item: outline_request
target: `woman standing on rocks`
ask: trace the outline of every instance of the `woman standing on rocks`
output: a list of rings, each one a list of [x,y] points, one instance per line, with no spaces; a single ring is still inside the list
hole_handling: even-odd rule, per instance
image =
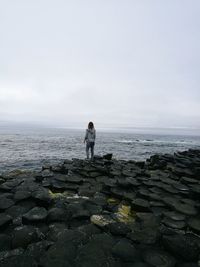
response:
[[[84,139],[84,144],[86,141],[86,155],[88,160],[89,158],[89,148],[91,151],[91,159],[93,159],[94,155],[94,148],[96,136],[96,130],[95,130],[93,122],[89,122],[88,127],[86,130],[85,138]]]

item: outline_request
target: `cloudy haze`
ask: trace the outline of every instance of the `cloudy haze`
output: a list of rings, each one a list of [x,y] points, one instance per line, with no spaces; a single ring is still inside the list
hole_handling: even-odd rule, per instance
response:
[[[57,126],[72,126],[85,125],[90,119],[100,126],[112,125],[117,126],[150,127],[178,127],[200,128],[200,15],[200,0],[169,0],[165,1],[155,0],[66,0],[0,0],[0,121],[41,123]]]

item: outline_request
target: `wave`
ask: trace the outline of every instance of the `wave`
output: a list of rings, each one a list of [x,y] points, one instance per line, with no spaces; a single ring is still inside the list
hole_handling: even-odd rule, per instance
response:
[[[155,143],[160,144],[158,143],[165,144],[192,144],[192,141],[178,140],[161,140],[145,139],[140,139],[130,140],[123,139],[119,140],[116,140],[117,143],[133,144],[136,143]]]

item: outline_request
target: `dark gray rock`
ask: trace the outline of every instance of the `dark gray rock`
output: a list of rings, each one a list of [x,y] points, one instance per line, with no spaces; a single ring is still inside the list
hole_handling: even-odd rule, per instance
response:
[[[108,153],[108,154],[103,155],[103,159],[110,160],[112,159],[113,154],[112,153]]]
[[[0,259],[1,267],[8,266],[8,264],[9,262],[5,262],[7,259],[10,260],[10,258],[13,258],[17,256],[21,256],[24,252],[24,249],[20,248],[16,249],[15,249],[7,251],[7,250],[0,252]],[[11,266],[15,266],[11,263],[10,267]],[[5,264],[7,263],[7,265]],[[18,265],[14,265],[16,266]]]
[[[143,258],[145,262],[153,266],[158,267],[174,267],[176,263],[175,259],[169,254],[167,252],[159,250],[153,249],[148,249],[150,250],[146,250],[143,254]]]
[[[190,218],[188,221],[188,225],[192,231],[193,231],[198,234],[200,234],[200,217],[195,217],[197,218]]]
[[[35,242],[39,240],[36,229],[32,226],[21,226],[23,227],[18,227],[14,230],[13,234],[12,243],[12,248],[25,248],[31,243]]]
[[[101,232],[100,228],[96,226],[93,224],[85,224],[87,225],[83,225],[77,228],[78,231],[85,233],[88,239],[92,237],[93,235],[100,234]]]
[[[185,221],[179,221],[171,219],[166,217],[166,218],[163,219],[162,222],[164,224],[168,227],[174,228],[177,229],[183,229],[187,226],[186,225]]]
[[[134,211],[142,211],[140,212],[145,211],[149,211],[150,209],[150,205],[148,201],[141,198],[137,198],[132,201],[132,206]]]
[[[186,215],[190,215],[193,216],[198,214],[198,212],[196,208],[192,205],[184,203],[178,202],[180,203],[176,203],[174,206],[174,209],[177,211]]]
[[[134,230],[126,236],[134,242],[140,244],[152,245],[156,243],[159,240],[160,236],[159,232],[157,228],[146,228],[142,229],[136,229]]]
[[[163,214],[164,216],[176,221],[183,221],[187,218],[186,217],[184,214],[178,213],[174,211],[170,211],[168,212],[163,212]]]
[[[51,224],[49,226],[49,231],[47,235],[47,239],[51,241],[55,241],[54,242],[58,240],[67,229],[68,231],[68,226],[64,223],[56,223],[58,222]]]
[[[21,191],[17,191],[14,196],[14,200],[18,201],[21,200],[27,199],[31,197],[31,192],[27,191],[23,191],[19,190]]]
[[[114,259],[112,257],[111,251],[113,247],[114,243],[114,240],[109,235],[105,234],[97,234],[99,235],[94,235],[89,241],[88,243],[83,246],[79,248],[77,252],[76,267],[80,266],[81,267],[89,267],[95,266],[99,267],[104,266],[110,266],[114,267],[115,265]]]
[[[176,256],[179,256],[181,260],[182,259],[185,259],[185,261],[197,261],[200,253],[200,239],[199,237],[192,234],[180,235],[181,234],[177,235],[168,236],[164,236],[163,239],[163,243],[165,247],[168,251]]]
[[[53,208],[48,211],[48,215],[47,218],[48,222],[63,221],[67,221],[70,217],[66,210],[65,210],[61,208]]]
[[[153,266],[143,262],[135,262],[133,263],[127,263],[124,265],[122,266],[125,267],[151,267]]]
[[[24,254],[29,257],[31,257],[37,261],[38,263],[40,259],[44,256],[46,252],[49,248],[51,246],[55,243],[53,242],[44,240],[42,241],[36,242],[28,245],[27,249]]]
[[[31,257],[23,255],[19,255],[21,256],[12,256],[6,259],[1,263],[1,267],[17,267],[15,266],[20,267],[36,267],[38,266],[36,261]]]
[[[4,183],[0,185],[0,188],[1,190],[10,191],[14,188],[16,187],[24,181],[20,179],[12,179],[10,180],[9,180]]]
[[[40,189],[35,191],[32,193],[32,197],[36,202],[38,205],[42,206],[47,207],[51,204],[52,200],[51,196],[49,195],[49,191],[46,189],[41,187]]]
[[[14,205],[12,206],[6,210],[6,213],[13,217],[14,218],[20,217],[21,216],[27,212],[36,205],[31,205],[30,207],[18,205]]]
[[[136,257],[136,251],[135,247],[131,244],[129,240],[125,239],[121,239],[120,241],[116,243],[112,249],[112,254],[116,257],[120,258],[120,260],[127,262],[134,262]]]
[[[0,197],[0,210],[6,210],[7,209],[15,204],[13,200],[3,197]]]
[[[4,228],[12,222],[12,217],[4,213],[0,213],[0,229],[3,229]]]
[[[11,250],[11,237],[8,235],[4,234],[0,234],[0,252],[3,251]]]
[[[198,263],[191,262],[185,263],[182,262],[178,264],[177,267],[199,267]]]
[[[43,266],[47,267],[52,266],[56,266],[53,264],[57,263],[59,267],[60,266],[75,266],[74,261],[76,257],[76,253],[78,245],[81,245],[85,237],[84,233],[83,233],[79,231],[67,230],[61,235],[56,243],[50,247],[45,256],[41,260],[40,264]]]
[[[47,214],[48,214],[46,209],[42,207],[36,207],[32,209],[28,212],[22,216],[22,219],[24,223],[31,222],[40,222],[45,220],[47,216]]]
[[[125,236],[131,231],[130,227],[126,224],[121,222],[117,222],[115,223],[111,223],[106,226],[106,227],[111,234],[115,236],[115,235],[118,236]]]

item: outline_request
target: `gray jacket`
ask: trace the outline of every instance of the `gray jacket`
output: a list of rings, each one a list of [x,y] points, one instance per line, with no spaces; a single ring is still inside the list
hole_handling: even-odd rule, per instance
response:
[[[96,131],[93,127],[93,129],[86,129],[85,137],[85,141],[88,142],[95,142],[96,136]]]

